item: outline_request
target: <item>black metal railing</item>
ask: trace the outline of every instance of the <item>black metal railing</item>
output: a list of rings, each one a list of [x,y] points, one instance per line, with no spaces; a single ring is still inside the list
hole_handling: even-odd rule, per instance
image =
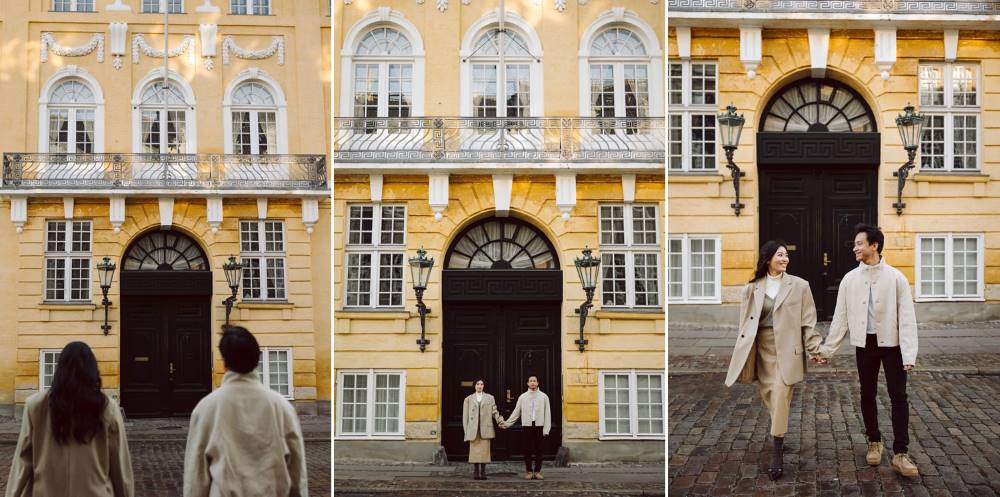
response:
[[[665,156],[665,120],[661,117],[607,118],[555,117],[529,118],[416,117],[412,118],[335,118],[334,161],[347,163],[422,162],[640,162],[662,163]]]
[[[326,157],[322,155],[251,155],[229,154],[132,154],[110,153],[97,154],[3,153],[2,190],[55,188],[64,189],[197,189],[322,190],[327,189],[327,172]]]

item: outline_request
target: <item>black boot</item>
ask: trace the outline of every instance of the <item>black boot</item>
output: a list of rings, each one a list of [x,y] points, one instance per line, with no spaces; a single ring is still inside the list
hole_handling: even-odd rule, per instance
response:
[[[480,465],[480,479],[483,480],[487,480],[485,468],[487,464],[483,463],[481,464]]]
[[[479,465],[478,463],[473,463],[474,469],[474,475],[473,479],[476,480],[480,480]]]
[[[769,476],[772,481],[781,478],[783,471],[783,463],[784,437],[779,437],[775,436],[773,439],[773,448],[771,462],[769,470]]]

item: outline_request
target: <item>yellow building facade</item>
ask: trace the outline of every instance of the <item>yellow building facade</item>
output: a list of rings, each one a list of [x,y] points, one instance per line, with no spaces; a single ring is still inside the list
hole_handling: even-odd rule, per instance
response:
[[[8,263],[0,271],[7,304],[0,313],[0,407],[17,412],[27,396],[49,385],[60,348],[74,339],[88,343],[97,354],[104,388],[122,404],[128,417],[187,414],[199,398],[220,384],[224,368],[216,347],[226,313],[223,300],[236,293],[230,321],[252,330],[263,350],[260,368],[263,382],[295,403],[304,413],[328,409],[330,397],[330,209],[326,150],[329,146],[328,47],[330,12],[328,2],[169,1],[169,48],[165,48],[164,6],[157,0],[49,0],[0,5],[0,37],[7,48],[0,60],[7,127],[0,137],[5,162],[0,207],[0,253]],[[117,266],[107,296],[107,321],[98,267],[105,257]],[[223,265],[231,256],[244,265],[235,290],[228,284]]]
[[[911,281],[919,321],[961,321],[997,319],[1000,296],[1000,184],[996,176],[996,104],[989,89],[997,77],[996,32],[987,30],[981,11],[937,11],[935,6],[887,3],[867,9],[851,4],[832,6],[786,5],[769,2],[724,3],[709,10],[702,2],[670,2],[671,28],[668,35],[669,219],[670,323],[681,325],[735,325],[740,290],[751,277],[761,243],[778,237],[790,244],[790,272],[807,278],[813,289],[821,320],[832,317],[840,277],[857,265],[851,252],[855,223],[863,222],[881,227],[886,236],[883,257]],[[740,210],[737,215],[733,171],[728,168],[721,136],[715,136],[716,119],[731,103],[746,120],[733,160],[745,175],[738,181]],[[924,118],[911,170],[897,120],[909,104]]]
[[[498,2],[354,2],[334,3],[334,162],[334,423],[337,460],[460,461],[468,455],[461,431],[461,404],[480,377],[506,417],[532,374],[552,402],[552,431],[545,452],[575,461],[663,460],[665,386],[664,365],[664,282],[663,69],[664,10],[662,3],[645,1],[538,2],[509,0],[501,14]],[[601,264],[581,335],[579,309],[588,299],[575,263],[587,249]],[[523,457],[518,429],[501,432],[493,446],[494,461]],[[421,248],[435,261],[424,288],[413,266]],[[422,320],[418,303],[430,309]]]

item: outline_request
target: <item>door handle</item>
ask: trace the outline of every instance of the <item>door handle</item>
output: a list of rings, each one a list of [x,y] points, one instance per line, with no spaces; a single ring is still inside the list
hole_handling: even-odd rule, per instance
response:
[[[171,361],[169,364],[169,372],[172,376],[175,372],[174,364]]]
[[[824,252],[823,255],[823,267],[829,267],[830,265],[830,261],[828,255],[828,253]]]
[[[508,404],[512,402],[513,399],[512,398],[511,390],[507,388],[506,393],[506,401]]]

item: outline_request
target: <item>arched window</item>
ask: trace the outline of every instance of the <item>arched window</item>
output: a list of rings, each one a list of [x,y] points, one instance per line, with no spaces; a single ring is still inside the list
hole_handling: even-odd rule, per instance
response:
[[[502,33],[495,27],[481,34],[475,43],[472,53],[469,57],[472,72],[471,85],[472,112],[474,117],[530,117],[531,85],[530,71],[532,60],[528,45],[523,36],[509,29]],[[504,65],[499,64],[499,53],[502,48],[504,55]]]
[[[589,71],[591,110],[592,117],[646,117],[650,115],[650,64],[646,49],[641,39],[632,31],[624,27],[613,27],[603,31],[595,37],[591,46]]]
[[[265,85],[257,81],[249,81],[242,84],[233,92],[231,117],[232,123],[233,152],[240,154],[273,154],[278,153],[278,142],[277,109],[274,97]]]
[[[47,112],[47,152],[52,153],[95,153],[95,139],[96,100],[94,93],[85,82],[75,79],[67,79],[54,88],[48,101]]]
[[[185,98],[178,87],[170,82],[165,86],[162,81],[156,81],[146,87],[142,94],[140,106],[141,118],[141,153],[159,154],[164,153],[190,153],[187,146],[187,116]],[[165,129],[166,133],[161,132]]]
[[[353,117],[408,117],[412,115],[413,105],[414,64],[412,43],[403,32],[389,26],[379,26],[367,32],[358,44],[354,53],[353,80]]]
[[[209,270],[207,258],[197,242],[185,235],[174,231],[155,230],[150,232],[133,242],[123,257],[123,270],[130,271],[147,271],[186,270],[205,271]]]

